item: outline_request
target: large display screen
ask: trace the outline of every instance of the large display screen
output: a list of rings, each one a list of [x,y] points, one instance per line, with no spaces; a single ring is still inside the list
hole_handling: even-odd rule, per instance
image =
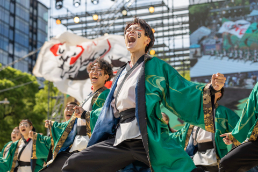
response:
[[[190,39],[190,54],[191,64],[190,75],[192,81],[207,83],[211,79],[211,75],[218,72],[223,73],[227,79],[225,87],[251,89],[258,81],[258,0],[232,0],[230,1],[226,1],[193,5],[189,5],[189,17]]]

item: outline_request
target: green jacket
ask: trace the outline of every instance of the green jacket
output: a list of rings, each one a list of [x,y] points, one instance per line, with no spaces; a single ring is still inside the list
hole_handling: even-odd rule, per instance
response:
[[[215,129],[216,127],[215,138],[216,149],[217,154],[220,159],[222,158],[228,153],[227,146],[223,141],[223,138],[219,135],[230,132],[233,130],[239,119],[239,117],[236,113],[229,109],[223,106],[219,105],[216,109],[215,118]],[[179,130],[175,133],[171,134],[172,138],[176,140],[183,148],[186,148],[187,146],[194,126],[187,123],[183,128]]]
[[[162,103],[169,111],[173,112],[176,116],[185,121],[191,123],[209,131],[214,133],[214,122],[212,114],[212,108],[210,91],[208,85],[204,87],[203,85],[196,84],[185,79],[172,67],[164,61],[157,58],[152,58],[148,55],[144,55],[144,61],[138,79],[135,91],[136,93],[136,118],[138,122],[144,147],[147,155],[151,171],[160,172],[191,172],[195,167],[194,163],[188,155],[176,141],[170,137],[168,127],[162,119],[160,104]],[[125,65],[117,74],[113,82],[114,84],[103,108],[101,112],[91,137],[89,144],[93,145],[107,138],[115,125],[117,120],[109,114],[107,116],[107,109],[110,114],[110,105],[114,91],[117,82],[117,78],[121,73]]]
[[[14,172],[15,167],[18,159],[18,148],[23,141],[24,140],[20,139],[12,144],[8,152],[7,153],[6,158],[0,158],[0,172],[8,172],[6,171]],[[34,172],[38,172],[41,168],[42,170],[43,165],[46,160],[46,158],[39,158],[34,161],[32,159],[31,164],[32,166],[32,163],[35,163],[35,168]],[[34,150],[34,144],[33,147],[33,154],[35,153]]]
[[[56,157],[61,148],[72,129],[74,125],[76,118],[77,117],[73,116],[68,121],[61,123],[55,122],[51,124],[50,137],[48,136],[43,136],[37,133],[34,133],[34,136],[33,141],[35,144],[35,154],[33,154],[33,158],[35,159],[42,158],[42,157],[47,158],[48,156],[49,151],[50,147],[53,155],[53,156],[52,160],[48,161],[47,165],[51,164]],[[90,122],[96,122],[96,117],[94,112],[102,107],[109,92],[109,89],[104,88],[100,90],[93,96],[92,101],[92,111],[86,113],[86,128],[87,134],[90,138],[91,134],[91,126]],[[69,146],[72,147],[72,145]]]
[[[246,103],[241,115],[240,119],[232,132],[232,134],[230,137],[231,141],[232,140],[234,144],[236,141],[243,142],[247,139],[250,141],[254,141],[257,139],[258,135],[258,84],[257,82],[251,93]]]
[[[160,107],[160,102],[169,110],[182,120],[198,126],[210,132],[214,132],[214,122],[212,114],[211,93],[210,95],[209,85],[205,86],[193,83],[185,79],[172,67],[164,61],[157,58],[153,58],[146,62],[145,71],[145,91],[146,105],[147,121],[146,119],[148,141],[147,143],[149,151],[147,155],[149,154],[152,171],[161,172],[191,172],[195,167],[194,163],[188,155],[176,141],[169,136],[168,126],[163,122]],[[144,124],[140,122],[140,126]],[[142,136],[144,138],[143,133]]]
[[[7,153],[7,149],[10,147],[13,142],[11,141],[6,144],[4,146],[1,152],[0,153],[0,158],[1,158]]]

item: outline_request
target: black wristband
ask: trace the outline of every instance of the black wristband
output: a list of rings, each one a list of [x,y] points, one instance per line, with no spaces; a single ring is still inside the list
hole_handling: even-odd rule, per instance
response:
[[[81,119],[85,119],[86,115],[86,112],[88,111],[84,111],[81,116]]]
[[[211,95],[216,95],[214,94],[221,91],[219,90],[215,90],[212,85],[212,83],[209,88],[210,88]]]

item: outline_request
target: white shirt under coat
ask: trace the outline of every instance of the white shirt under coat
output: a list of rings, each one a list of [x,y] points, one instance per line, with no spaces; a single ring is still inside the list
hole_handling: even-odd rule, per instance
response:
[[[136,98],[135,89],[143,63],[143,62],[137,66],[126,79],[118,95],[116,107],[115,106],[115,97],[117,93],[119,86],[121,85],[124,78],[127,72],[126,67],[122,72],[118,80],[116,88],[114,92],[114,98],[111,103],[111,105],[113,108],[113,110],[115,118],[119,118],[120,116],[115,115],[118,109],[119,113],[120,113],[128,109],[135,108],[136,108]],[[116,146],[125,140],[130,139],[142,139],[140,132],[139,126],[136,117],[133,121],[125,123],[121,123],[117,129],[116,134],[114,145],[115,146]]]
[[[83,136],[81,135],[76,135],[72,146],[69,152],[80,151],[81,151],[86,148],[90,138],[89,137],[88,135]],[[91,106],[92,97],[94,96],[91,96],[84,104],[82,107],[85,111],[91,111],[92,109],[92,104]],[[86,128],[86,121],[85,119],[77,118],[77,123],[76,125],[78,126],[82,126]]]
[[[19,161],[27,162],[31,162],[32,152],[33,142],[34,141],[30,140],[26,147],[24,149],[20,157]],[[20,167],[19,165],[17,172],[32,172],[31,167],[32,166],[24,166]],[[19,145],[18,150],[18,155],[16,156],[19,156],[20,152],[25,145],[25,143],[23,140],[22,143]],[[15,165],[18,165],[18,161],[17,164]]]
[[[193,160],[195,165],[212,166],[216,166],[217,164],[216,152],[215,148],[210,149],[206,150],[206,152],[198,152],[198,150],[194,156],[193,155]],[[194,145],[196,145],[199,143],[212,142],[212,133],[204,130],[201,127],[199,130],[197,134],[197,137],[196,135],[196,131],[198,127],[196,125],[193,129],[192,136],[194,141]],[[195,139],[195,135],[196,137]]]

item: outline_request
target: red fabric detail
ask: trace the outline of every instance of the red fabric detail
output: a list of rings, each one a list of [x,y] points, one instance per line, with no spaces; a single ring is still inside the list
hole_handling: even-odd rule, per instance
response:
[[[63,45],[65,43],[60,43],[53,45],[50,49],[50,50],[53,54],[55,56],[59,56],[57,53],[60,45]]]
[[[81,52],[76,56],[75,57],[71,57],[70,64],[71,65],[75,63],[77,59],[81,56],[84,51],[84,49],[81,45],[77,45],[76,47],[80,47],[81,48]]]
[[[112,81],[108,81],[105,83],[105,88],[106,86],[109,90],[110,89],[112,85]]]

